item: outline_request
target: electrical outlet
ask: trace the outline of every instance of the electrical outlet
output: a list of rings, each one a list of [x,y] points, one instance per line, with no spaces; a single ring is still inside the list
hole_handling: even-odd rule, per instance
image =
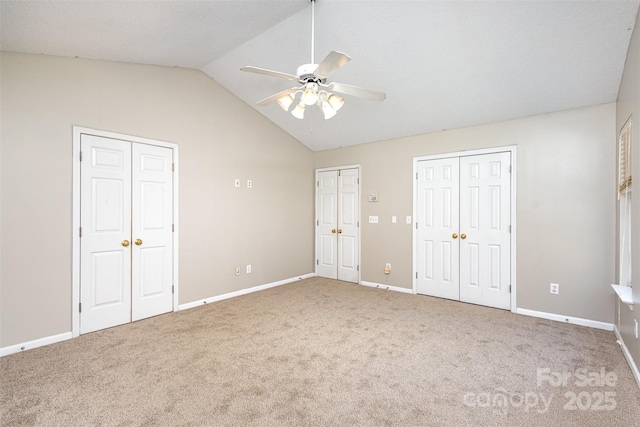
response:
[[[252,269],[251,265],[249,264],[250,265],[246,265],[246,272],[247,274],[251,273]]]
[[[555,283],[550,283],[550,293],[553,294],[559,294],[559,284]]]
[[[236,277],[238,275],[240,275],[240,267],[236,267],[235,269],[235,273]]]
[[[247,188],[252,188],[252,182],[251,180],[247,180]]]

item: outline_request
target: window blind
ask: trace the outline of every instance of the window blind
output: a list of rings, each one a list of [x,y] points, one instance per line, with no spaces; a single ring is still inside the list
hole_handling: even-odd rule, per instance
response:
[[[631,120],[630,118],[621,131],[619,138],[619,168],[618,191],[618,195],[631,191],[632,183],[632,143],[631,145],[632,137],[632,131]]]

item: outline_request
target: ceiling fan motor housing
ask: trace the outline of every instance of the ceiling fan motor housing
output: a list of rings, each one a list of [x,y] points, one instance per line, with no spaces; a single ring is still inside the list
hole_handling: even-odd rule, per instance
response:
[[[317,68],[319,64],[304,64],[297,68],[296,74],[298,77],[299,82],[304,84],[312,82],[315,83],[320,83],[324,84],[326,82],[326,78],[322,78],[314,74],[314,72]]]

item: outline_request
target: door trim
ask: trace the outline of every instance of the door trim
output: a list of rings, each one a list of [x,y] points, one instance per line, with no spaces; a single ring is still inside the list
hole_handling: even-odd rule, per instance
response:
[[[413,158],[413,219],[415,224],[417,220],[417,185],[416,174],[418,171],[418,162],[422,161],[456,157],[463,157],[508,152],[511,154],[511,236],[510,240],[511,250],[511,267],[510,271],[511,279],[511,312],[515,314],[517,309],[516,300],[517,285],[516,264],[516,241],[517,229],[516,224],[517,220],[516,213],[516,145],[483,149],[469,150],[433,155],[419,156]],[[418,269],[418,264],[416,247],[417,239],[417,231],[414,225],[412,235],[413,269],[413,293],[417,295],[417,281],[416,276]]]
[[[73,167],[72,178],[72,301],[71,308],[72,330],[72,338],[80,335],[80,317],[79,313],[80,291],[80,238],[79,233],[80,223],[80,150],[81,134],[87,134],[102,137],[168,148],[172,149],[172,154],[174,167],[173,180],[173,221],[174,225],[173,240],[173,275],[172,279],[174,288],[173,299],[173,311],[178,311],[179,291],[179,198],[179,148],[178,144],[140,137],[76,126],[73,126],[73,134],[72,163]]]
[[[314,182],[318,183],[318,176],[320,172],[331,171],[336,171],[344,169],[358,169],[358,194],[357,198],[358,202],[358,219],[357,217],[358,225],[358,269],[357,274],[358,272],[357,284],[361,283],[361,242],[361,217],[362,213],[361,192],[362,185],[360,181],[361,179],[361,164],[354,164],[350,165],[320,168],[315,169],[314,178]],[[317,185],[314,185],[314,223],[318,221]],[[318,260],[317,244],[318,246],[317,237],[317,225],[314,225],[314,258]],[[317,264],[314,264],[314,273],[316,277],[318,275]]]

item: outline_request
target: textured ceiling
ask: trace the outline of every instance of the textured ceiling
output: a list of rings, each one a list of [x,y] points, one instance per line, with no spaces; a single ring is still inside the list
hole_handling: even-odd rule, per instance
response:
[[[0,1],[0,46],[1,50],[100,59],[201,69],[311,149],[320,150],[517,118],[615,101],[640,1],[472,1],[378,1],[320,0],[316,3],[315,58],[316,63],[332,50],[346,52],[353,60],[331,76],[330,80],[387,92],[387,100],[380,104],[344,95],[346,103],[334,118],[325,121],[317,107],[308,108],[304,120],[297,120],[274,104],[264,107],[254,106],[257,101],[292,86],[292,82],[238,71],[241,66],[251,65],[295,74],[297,66],[311,61],[311,7],[308,0],[128,1]]]

